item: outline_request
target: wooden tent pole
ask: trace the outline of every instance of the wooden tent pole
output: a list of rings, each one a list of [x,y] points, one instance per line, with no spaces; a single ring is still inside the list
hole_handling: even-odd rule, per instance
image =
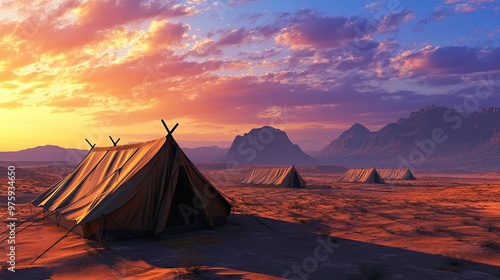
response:
[[[110,139],[113,144],[113,146],[116,146],[117,144],[120,140],[120,138],[118,138],[115,142],[111,136],[109,136]]]
[[[97,144],[91,144],[91,142],[87,139],[85,139],[90,146],[91,147],[90,150],[92,150],[95,146]]]
[[[164,127],[167,131],[168,134],[166,135],[170,135],[170,131],[168,127],[163,119],[161,119],[161,121]]]
[[[177,122],[171,130],[168,127],[163,119],[161,119],[161,121],[164,127],[167,131],[167,135],[165,136],[168,136],[172,134],[173,134],[173,133],[178,126],[179,125]]]
[[[172,134],[178,126],[180,124],[176,123],[170,132],[170,134]]]

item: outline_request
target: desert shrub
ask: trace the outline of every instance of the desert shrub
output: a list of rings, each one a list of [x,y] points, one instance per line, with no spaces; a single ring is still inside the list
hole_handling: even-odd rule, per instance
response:
[[[98,249],[109,249],[111,245],[113,242],[113,238],[109,234],[105,234],[103,231],[97,231],[94,237],[97,243]]]
[[[302,217],[304,218],[300,218],[294,219],[298,222],[302,224],[304,224],[316,222],[321,222],[321,218],[317,217]]]
[[[487,223],[484,227],[488,232],[492,232],[496,230],[496,226],[492,223]]]
[[[200,274],[201,270],[201,262],[202,264],[204,258],[203,257],[197,250],[193,249],[192,250],[188,250],[182,251],[178,259],[178,263],[179,267],[177,269],[177,274],[182,275],[191,275]]]
[[[263,206],[263,204],[259,201],[255,199],[244,199],[246,198],[242,199],[241,203],[246,206],[248,207],[257,206]]]
[[[476,225],[473,220],[467,219],[463,221],[462,224],[466,226],[474,226]]]
[[[329,235],[333,232],[332,231],[329,227],[323,227],[319,228],[319,234],[322,236],[326,237],[331,236]]]
[[[434,227],[434,231],[437,232],[442,232],[446,231],[446,227],[445,227],[441,225],[437,225],[435,226]]]
[[[451,257],[446,257],[443,264],[439,267],[440,270],[444,270],[448,271],[459,272],[462,270],[463,263],[461,260]]]
[[[500,250],[500,242],[498,242],[494,240],[486,240],[481,243],[481,244],[483,247],[488,248],[499,250]]]
[[[369,211],[367,209],[363,207],[359,207],[359,211],[362,213],[366,213]]]
[[[290,203],[289,207],[292,209],[302,209],[302,205],[298,202],[296,201],[294,201]]]
[[[394,231],[390,229],[385,228],[386,231],[390,234],[395,234],[395,231]]]

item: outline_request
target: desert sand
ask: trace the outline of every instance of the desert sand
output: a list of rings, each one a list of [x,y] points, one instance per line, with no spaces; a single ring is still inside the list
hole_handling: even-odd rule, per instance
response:
[[[16,273],[6,271],[7,242],[2,242],[2,279],[280,279],[285,277],[294,279],[500,279],[500,172],[459,172],[424,170],[415,170],[417,181],[390,181],[385,185],[338,183],[342,168],[297,167],[310,186],[305,189],[291,189],[267,187],[244,187],[236,185],[252,167],[242,166],[227,170],[221,166],[204,165],[201,170],[233,203],[234,211],[227,224],[214,229],[178,234],[163,235],[159,239],[147,238],[114,241],[110,239],[101,245],[71,233],[33,264],[33,260],[68,231],[43,218],[35,223],[27,222],[20,226],[16,235]],[[16,201],[19,206],[31,200],[71,171],[71,167],[25,167],[18,167]],[[20,221],[40,210],[34,207],[26,206],[15,213]],[[181,266],[200,266],[199,274],[187,276]],[[0,193],[0,207],[6,210],[7,194],[4,187]]]

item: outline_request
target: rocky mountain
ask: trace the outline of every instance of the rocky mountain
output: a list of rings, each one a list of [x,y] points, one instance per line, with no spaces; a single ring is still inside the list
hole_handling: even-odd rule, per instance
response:
[[[319,155],[319,159],[328,159],[328,157],[332,155],[336,156],[345,155],[350,153],[360,148],[363,143],[373,134],[367,128],[360,124],[356,123],[348,130],[344,132],[335,140],[330,143]]]
[[[483,109],[476,112],[461,112],[443,107],[427,106],[418,111],[411,113],[408,118],[401,118],[395,123],[390,123],[379,130],[371,132],[361,124],[355,124],[313,157],[304,153],[299,146],[292,143],[285,132],[269,126],[254,129],[243,135],[236,136],[230,148],[224,149],[217,146],[183,149],[190,159],[196,163],[222,163],[276,165],[311,165],[320,164],[356,167],[392,167],[407,166],[415,168],[439,168],[496,169],[500,168],[500,108]],[[49,165],[58,162],[66,162],[79,163],[89,150],[67,149],[51,145],[46,145],[14,152],[0,152],[0,162],[25,162],[27,166],[39,161]]]
[[[236,136],[228,152],[221,158],[217,162],[231,163],[236,164],[249,164],[272,165],[291,165],[289,164],[305,165],[314,164],[316,161],[311,157],[304,153],[298,145],[292,143],[284,131],[268,126],[254,129],[242,136],[240,135]]]
[[[409,118],[402,118],[396,123],[388,124],[378,131],[371,132],[361,125],[356,124],[322,150],[317,159],[324,163],[354,166],[360,166],[397,167],[403,165],[413,167],[485,168],[500,166],[500,108],[485,109],[471,113],[458,111],[442,107],[427,106],[417,112],[412,112]]]

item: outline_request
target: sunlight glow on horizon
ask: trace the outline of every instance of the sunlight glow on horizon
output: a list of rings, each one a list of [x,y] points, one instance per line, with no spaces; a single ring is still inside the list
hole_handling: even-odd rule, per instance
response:
[[[214,143],[230,143],[234,137],[253,128],[271,124],[272,119],[288,112],[287,121],[276,125],[304,150],[312,150],[328,142],[355,123],[361,123],[373,131],[430,103],[450,107],[475,91],[482,77],[491,77],[488,82],[497,90],[481,107],[500,106],[500,33],[497,26],[500,9],[499,1],[485,2],[444,1],[433,4],[402,1],[395,7],[384,1],[369,3],[358,1],[327,3],[323,1],[290,1],[286,8],[272,1],[201,0],[175,1],[169,7],[159,0],[142,4],[138,1],[77,1],[61,0],[49,3],[45,1],[8,1],[0,3],[0,35],[0,115],[1,121],[0,151],[12,151],[50,144],[71,148],[86,148],[85,138],[92,137],[106,146],[108,135],[125,136],[129,142],[146,141],[164,134],[160,119],[181,125],[175,136],[178,141],[209,146]],[[449,26],[447,34],[436,34],[436,27]],[[468,21],[467,26],[453,27],[465,17]],[[459,4],[468,5],[466,9],[457,9]]]

